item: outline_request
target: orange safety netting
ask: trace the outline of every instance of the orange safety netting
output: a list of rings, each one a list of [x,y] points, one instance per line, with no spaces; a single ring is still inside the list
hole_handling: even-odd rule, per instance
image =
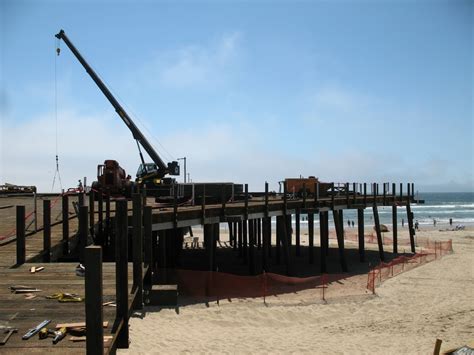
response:
[[[385,280],[396,275],[432,261],[436,260],[444,255],[452,253],[452,240],[443,242],[439,241],[431,241],[427,240],[427,248],[425,251],[421,250],[420,252],[408,257],[406,256],[400,256],[387,263],[381,263],[370,271],[367,276],[367,288],[375,294],[375,288]]]

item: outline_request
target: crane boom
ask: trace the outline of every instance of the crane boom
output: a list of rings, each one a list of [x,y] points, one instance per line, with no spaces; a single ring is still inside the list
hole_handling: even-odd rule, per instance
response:
[[[173,175],[179,175],[179,167],[178,162],[174,161],[166,165],[164,162],[145,137],[127,113],[94,71],[89,65],[69,39],[63,30],[59,30],[61,31],[54,36],[57,38],[64,41],[64,42],[86,70],[86,71],[102,92],[112,105],[117,113],[132,133],[133,137],[145,150],[156,165],[157,169],[156,173],[157,177],[161,178],[168,174]]]

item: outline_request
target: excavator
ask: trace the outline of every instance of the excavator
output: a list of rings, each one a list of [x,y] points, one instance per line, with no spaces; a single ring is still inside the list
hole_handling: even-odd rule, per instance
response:
[[[112,105],[119,116],[131,132],[133,137],[136,141],[139,152],[141,163],[137,172],[135,184],[131,181],[131,177],[125,173],[125,169],[121,168],[118,162],[114,160],[108,160],[98,166],[98,176],[97,181],[93,183],[92,187],[98,190],[106,192],[112,195],[116,195],[129,197],[135,185],[147,189],[148,196],[163,197],[167,197],[172,196],[173,187],[176,182],[174,178],[167,177],[167,175],[180,175],[180,168],[177,161],[173,161],[166,164],[161,158],[124,109],[106,86],[69,39],[63,29],[54,36],[64,42],[81,64],[92,79]],[[146,163],[142,154],[141,147],[143,148],[152,160],[152,163]],[[60,55],[60,49],[58,46],[56,54]]]

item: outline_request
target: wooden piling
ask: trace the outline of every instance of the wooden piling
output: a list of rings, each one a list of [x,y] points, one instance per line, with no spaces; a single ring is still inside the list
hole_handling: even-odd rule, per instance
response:
[[[249,264],[248,262],[249,269],[249,274],[251,275],[255,275],[256,271],[255,260],[255,227],[254,229],[255,224],[255,220],[250,220],[248,221],[249,225],[249,247],[248,251],[249,257]]]
[[[43,200],[43,262],[51,262],[51,200]]]
[[[397,254],[398,252],[398,234],[397,227],[398,229],[397,222],[398,224],[397,211],[397,206],[398,205],[394,204],[392,206],[392,219],[393,239],[393,253]]]
[[[379,217],[377,205],[375,202],[373,205],[373,207],[374,221],[377,238],[379,253],[380,259],[381,261],[385,261],[384,251],[383,244],[382,235],[379,221]]]
[[[120,200],[116,202],[116,246],[115,250],[116,270],[116,318],[122,320],[122,326],[117,339],[118,348],[129,348],[129,328],[128,297],[129,293],[128,288],[128,223],[127,200]]]
[[[143,309],[143,242],[142,223],[143,219],[142,212],[142,197],[140,193],[134,193],[132,196],[132,205],[133,213],[132,217],[133,229],[133,284],[132,293],[135,289],[137,292],[134,305],[134,309]]]
[[[95,239],[94,229],[95,223],[95,194],[93,190],[92,189],[89,193],[89,219],[90,235]]]
[[[105,216],[105,228],[104,239],[105,245],[110,245],[111,225],[111,219],[110,221],[111,216],[110,197],[109,193],[108,195],[107,193],[105,200],[106,209]]]
[[[275,250],[276,256],[276,264],[280,264],[281,260],[281,242],[282,236],[281,238],[282,233],[283,216],[277,216],[276,219],[276,246]]]
[[[243,256],[243,262],[246,264],[248,261],[248,220],[246,219],[242,222],[243,246],[242,250]]]
[[[103,207],[103,196],[101,192],[97,193],[98,214],[98,224],[97,222],[98,228],[96,242],[97,245],[104,246],[104,238]]]
[[[103,318],[103,302],[102,259],[102,248],[99,246],[88,246],[85,251],[85,302],[86,324],[86,344],[87,354],[103,354],[104,347]]]
[[[406,207],[407,215],[409,230],[410,242],[412,254],[416,252],[415,246],[415,242],[414,237],[416,232],[413,226],[413,212],[411,211],[411,207],[409,202],[408,202]]]
[[[244,222],[240,221],[238,223],[237,221],[238,233],[238,242],[237,240],[238,248],[238,255],[239,257],[243,257],[243,223]]]
[[[262,221],[259,217],[256,221],[256,226],[257,244],[257,248],[260,250],[262,247]]]
[[[281,241],[283,249],[284,255],[284,260],[286,267],[286,275],[291,277],[292,271],[291,255],[290,251],[289,242],[289,238],[287,224],[286,218],[287,220],[288,216],[289,215],[283,215],[285,216],[281,216],[282,220],[280,224],[280,228],[282,229],[281,234]]]
[[[69,254],[69,199],[67,194],[62,195],[62,241],[63,245],[62,247],[63,251],[63,255],[65,256]]]
[[[147,272],[145,275],[143,282],[143,289],[150,290],[152,285],[153,265],[153,243],[152,220],[152,206],[144,206],[143,216],[144,222],[144,228],[143,232],[144,238],[144,262],[147,267]]]
[[[16,242],[17,260],[16,264],[21,265],[25,263],[26,259],[25,235],[25,206],[18,205],[16,208]]]
[[[326,257],[328,246],[328,213],[326,212],[319,212],[320,226],[320,265],[321,273],[327,272]]]
[[[300,256],[301,251],[300,250],[300,220],[301,214],[300,216],[300,211],[299,208],[296,212],[295,217],[295,244],[296,244],[295,248],[296,252],[296,256]]]
[[[365,262],[365,244],[364,227],[365,229],[364,222],[364,208],[360,208],[357,210],[358,214],[358,238],[359,254],[359,258],[361,262]]]
[[[314,213],[312,212],[308,212],[307,217],[308,215],[308,228],[309,248],[308,247],[309,262],[310,264],[314,264]]]
[[[79,225],[78,230],[79,238],[78,242],[79,248],[79,259],[81,263],[84,263],[84,250],[87,245],[89,228],[88,230],[88,206],[79,206]]]
[[[214,228],[214,224],[205,224],[204,227],[204,239],[205,251],[207,263],[207,270],[210,271],[214,271],[213,249]]]
[[[333,210],[333,216],[336,232],[338,245],[340,261],[341,267],[344,272],[348,271],[347,265],[345,257],[344,244],[344,237],[343,233],[341,220],[339,212],[337,210]]]

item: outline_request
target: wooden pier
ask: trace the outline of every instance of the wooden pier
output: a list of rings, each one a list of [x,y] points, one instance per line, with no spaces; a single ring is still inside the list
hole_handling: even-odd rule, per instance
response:
[[[280,195],[269,193],[267,184],[263,193],[251,195],[246,185],[243,200],[207,205],[204,197],[200,206],[179,206],[177,197],[169,207],[147,205],[144,193],[135,193],[131,202],[121,199],[112,200],[92,192],[88,195],[62,196],[63,222],[51,228],[49,200],[43,203],[43,227],[41,233],[25,238],[24,206],[17,206],[16,242],[0,246],[0,255],[4,261],[0,267],[1,283],[0,295],[4,301],[0,307],[0,326],[19,329],[1,349],[5,351],[21,353],[26,351],[69,353],[114,353],[116,348],[128,348],[128,320],[133,311],[140,311],[149,301],[153,283],[172,283],[157,271],[176,268],[182,258],[183,236],[194,226],[203,226],[204,252],[199,254],[208,271],[216,271],[216,255],[220,241],[219,223],[227,223],[229,230],[228,244],[233,250],[235,259],[247,266],[248,274],[254,275],[283,265],[286,275],[293,275],[293,259],[303,257],[300,234],[300,217],[307,214],[309,244],[306,255],[308,264],[319,263],[321,272],[327,272],[327,259],[329,255],[329,217],[331,213],[337,237],[339,271],[350,271],[345,254],[343,212],[349,209],[357,210],[359,259],[363,263],[365,256],[363,211],[368,208],[373,213],[380,261],[385,260],[378,210],[382,206],[391,206],[393,221],[397,222],[397,207],[406,206],[411,248],[415,252],[413,217],[410,206],[414,199],[414,184],[408,184],[405,195],[401,183],[397,193],[395,184],[384,184],[381,190],[377,184],[347,184],[336,193],[295,196],[286,192]],[[28,340],[21,340],[21,335],[45,319],[50,319],[52,327],[60,323],[85,322],[87,337],[85,342],[72,342],[67,337],[54,346],[50,340],[39,340],[38,335]],[[59,302],[45,297],[59,292],[73,293],[85,298],[85,302]],[[33,293],[35,297],[11,293],[9,288],[18,284],[42,290]],[[77,197],[77,219],[71,223],[78,227],[70,231],[70,200]],[[318,249],[314,240],[314,222],[319,217],[320,239]],[[85,265],[85,277],[77,276],[75,269],[79,261]],[[394,222],[393,235],[393,252],[397,253],[397,228]],[[30,266],[41,266],[45,269],[38,273],[30,273]],[[272,238],[272,219],[276,220],[276,240]],[[295,215],[295,231],[291,226]],[[114,302],[117,307],[110,307],[109,302]],[[101,327],[106,320],[108,328]],[[313,191],[320,191],[317,185]]]

